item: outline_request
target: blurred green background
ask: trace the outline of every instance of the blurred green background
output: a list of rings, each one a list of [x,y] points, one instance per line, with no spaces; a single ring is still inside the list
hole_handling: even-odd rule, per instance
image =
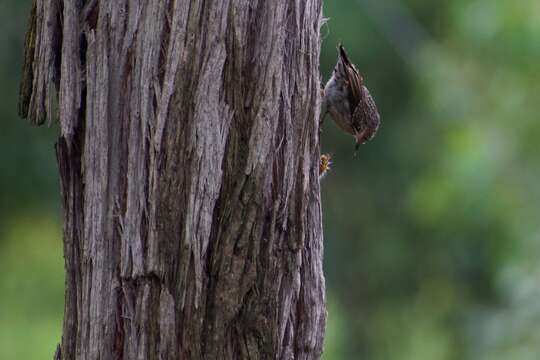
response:
[[[382,360],[538,359],[540,352],[540,166],[540,2],[536,0],[454,0],[445,2],[425,0],[326,0],[324,15],[330,19],[322,28],[323,46],[321,65],[323,80],[327,80],[336,59],[335,44],[342,42],[363,75],[378,104],[383,121],[379,134],[353,158],[354,143],[327,119],[322,136],[322,151],[333,155],[333,168],[322,183],[325,238],[325,265],[329,310],[325,360],[357,359]],[[21,65],[22,47],[30,1],[4,0],[0,4],[0,150],[0,359],[50,359],[60,338],[63,306],[63,267],[58,183],[53,146],[57,129],[33,128],[15,115]]]

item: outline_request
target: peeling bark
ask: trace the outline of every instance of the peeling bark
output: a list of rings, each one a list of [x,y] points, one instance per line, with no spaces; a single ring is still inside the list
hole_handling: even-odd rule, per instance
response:
[[[318,173],[319,154],[318,123],[320,100],[319,68],[321,0],[255,1],[119,0],[115,1],[35,0],[27,37],[19,111],[35,125],[53,117],[54,85],[58,88],[60,137],[56,147],[62,186],[66,287],[63,337],[55,359],[315,359],[321,357],[326,316],[322,267],[322,231]]]

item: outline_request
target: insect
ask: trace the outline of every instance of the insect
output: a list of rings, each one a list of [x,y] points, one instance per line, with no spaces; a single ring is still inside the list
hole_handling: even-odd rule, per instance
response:
[[[345,132],[352,135],[356,141],[356,145],[355,149],[358,150],[359,145],[363,144],[370,140],[375,136],[380,124],[380,116],[375,103],[355,65],[351,63],[341,43],[338,47],[338,60],[331,77],[324,88],[324,103],[326,106],[326,112],[329,112],[336,124]]]
[[[320,179],[324,178],[328,171],[331,169],[330,166],[332,164],[331,159],[331,155],[329,154],[324,154],[320,156],[319,171],[319,179]]]

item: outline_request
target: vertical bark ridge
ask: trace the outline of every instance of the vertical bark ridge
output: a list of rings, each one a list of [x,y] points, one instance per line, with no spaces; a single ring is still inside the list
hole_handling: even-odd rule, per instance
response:
[[[79,17],[82,5],[80,0],[64,1],[63,5],[62,22],[63,20],[62,39],[59,99],[60,111],[60,122],[62,135],[70,141],[78,124],[75,122],[78,118],[77,114],[80,108],[81,102],[81,87],[80,50],[80,28]]]
[[[60,6],[58,0],[34,0],[26,36],[23,71],[19,97],[19,115],[24,118],[28,118],[33,125],[42,125],[47,119],[50,123],[55,114],[53,108],[55,96],[54,86],[58,85],[60,48],[62,43],[62,32],[60,24]]]
[[[69,149],[68,144],[64,138],[60,138],[56,146],[56,152],[61,182],[61,193],[63,201],[63,207],[65,214],[64,233],[65,283],[65,313],[63,329],[63,334],[74,334],[78,332],[80,302],[82,298],[81,259],[81,251],[80,247],[83,239],[82,229],[84,228],[83,207],[83,199],[82,195],[84,191],[82,177],[81,165],[80,142],[75,146]],[[60,354],[65,359],[75,359],[80,337],[64,335]]]

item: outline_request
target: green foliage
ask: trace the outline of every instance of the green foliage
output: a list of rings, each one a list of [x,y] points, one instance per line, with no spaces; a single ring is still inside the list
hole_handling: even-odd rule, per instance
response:
[[[352,158],[352,141],[327,124],[323,133],[323,152],[334,152],[333,172],[328,175],[323,184],[325,225],[326,269],[330,298],[338,297],[349,315],[343,325],[346,332],[363,334],[360,339],[346,339],[347,358],[402,359],[490,359],[504,348],[505,358],[529,359],[526,354],[538,354],[538,336],[517,336],[513,342],[501,318],[508,320],[520,309],[512,294],[525,284],[531,270],[517,270],[536,260],[530,255],[538,246],[539,168],[537,158],[540,126],[537,120],[540,106],[536,100],[540,85],[538,31],[540,8],[537,1],[511,2],[489,0],[438,2],[416,1],[357,1],[326,2],[325,15],[330,18],[324,44],[321,67],[327,78],[335,58],[335,43],[342,41],[363,74],[380,107],[382,126],[374,141],[362,147],[358,158]],[[527,324],[515,320],[514,333],[527,333]],[[528,304],[522,298],[519,306],[531,306],[535,298],[532,294]]]
[[[0,275],[0,309],[0,359],[32,359],[51,358],[60,339],[61,331],[61,316],[63,308],[63,266],[61,236],[58,218],[36,213],[21,217],[13,218],[5,224],[0,233]]]

